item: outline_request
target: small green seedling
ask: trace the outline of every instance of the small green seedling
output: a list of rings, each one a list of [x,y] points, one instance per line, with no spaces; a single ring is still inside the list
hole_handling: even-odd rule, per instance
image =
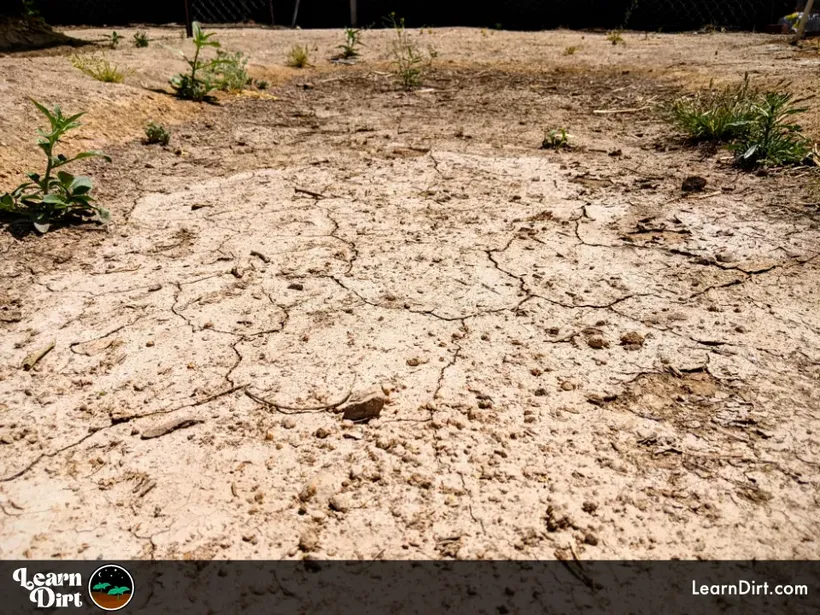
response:
[[[397,19],[395,13],[391,13],[388,20],[394,31],[394,39],[391,45],[391,53],[394,72],[398,82],[402,85],[405,90],[410,90],[421,85],[424,74],[431,61],[438,54],[430,47],[430,58],[426,60],[405,28],[405,18]]]
[[[616,29],[614,30],[610,30],[607,34],[607,39],[614,45],[622,44],[625,45],[626,43],[622,35],[623,31],[622,29]]]
[[[362,45],[361,40],[361,30],[347,27],[344,31],[345,41],[340,47],[341,51],[337,58],[347,60],[354,59],[360,55],[358,48]]]
[[[146,134],[146,144],[158,144],[163,146],[167,146],[170,140],[171,134],[163,125],[154,123],[152,120],[146,126],[145,132]]]
[[[219,49],[217,52],[217,57],[212,66],[207,69],[208,77],[214,88],[224,91],[240,91],[244,89],[250,81],[247,71],[248,56],[238,51],[234,53],[229,52]]]
[[[182,73],[171,78],[170,83],[178,98],[200,102],[205,100],[214,89],[215,85],[211,80],[213,73],[220,61],[218,58],[206,62],[200,59],[203,50],[209,47],[214,48],[221,47],[220,43],[212,38],[215,33],[204,34],[198,22],[193,22],[193,42],[195,46],[195,55],[190,60],[181,50],[176,50],[188,64],[190,68],[190,73]]]
[[[108,43],[111,49],[116,49],[123,37],[113,30],[112,34],[107,37]]]
[[[558,128],[556,129],[552,129],[546,132],[541,145],[541,149],[560,149],[568,147],[569,136],[567,132],[564,128]]]
[[[289,52],[287,60],[287,65],[294,68],[303,68],[311,66],[310,59],[309,50],[307,46],[302,46],[297,44]]]
[[[574,55],[578,50],[580,48],[577,46],[569,46],[564,49],[563,54],[563,55],[568,56]]]
[[[38,145],[46,156],[46,167],[43,174],[33,173],[26,174],[31,181],[21,184],[11,192],[0,195],[0,212],[29,219],[39,233],[46,233],[55,222],[65,223],[93,219],[105,223],[109,218],[108,211],[95,205],[91,195],[93,184],[89,178],[70,174],[59,169],[75,161],[99,156],[110,162],[110,157],[99,151],[81,152],[70,158],[54,152],[64,134],[82,125],[78,121],[83,113],[67,117],[63,115],[59,105],[50,110],[36,101],[31,101],[48,120],[51,128],[47,131],[38,128]]]
[[[148,35],[143,31],[137,31],[134,35],[134,40],[136,48],[147,48],[150,41]]]

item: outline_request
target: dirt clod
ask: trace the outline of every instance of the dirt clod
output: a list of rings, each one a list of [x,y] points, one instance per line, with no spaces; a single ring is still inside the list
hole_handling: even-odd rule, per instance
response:
[[[309,553],[317,551],[319,547],[319,535],[314,529],[307,529],[300,535],[298,546],[300,550],[306,553]]]
[[[699,192],[703,191],[707,184],[707,180],[705,178],[698,176],[689,176],[684,179],[682,185],[682,192]]]
[[[625,333],[620,337],[620,344],[623,346],[628,346],[639,347],[644,345],[645,337],[639,333],[634,331],[629,332]]]
[[[331,509],[337,512],[343,513],[347,512],[350,508],[350,502],[347,496],[343,494],[336,494],[330,498],[328,504]]]
[[[730,263],[737,262],[737,257],[729,251],[723,250],[715,253],[715,259],[719,262],[726,263]]]
[[[601,336],[597,335],[593,335],[587,339],[587,343],[590,348],[597,349],[601,349],[608,348],[610,345],[608,341]]]
[[[365,421],[379,416],[386,401],[386,397],[380,386],[351,396],[350,400],[339,408],[345,420],[358,421]]]
[[[582,507],[583,511],[589,514],[593,514],[597,510],[598,506],[595,502],[587,500],[583,502]]]
[[[559,515],[551,504],[547,509],[545,522],[547,531],[552,533],[558,531],[566,529],[571,526],[571,521],[567,515]]]
[[[299,497],[300,501],[304,502],[308,502],[312,497],[316,495],[317,491],[317,487],[316,482],[312,481],[307,483],[299,493]]]

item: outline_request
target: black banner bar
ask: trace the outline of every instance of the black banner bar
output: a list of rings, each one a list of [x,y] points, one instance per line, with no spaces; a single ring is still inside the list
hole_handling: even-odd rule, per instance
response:
[[[125,613],[168,614],[262,613],[267,614],[348,613],[429,614],[433,613],[501,615],[523,613],[657,614],[668,615],[776,613],[820,613],[820,562],[769,561],[765,562],[637,561],[588,562],[572,559],[565,561],[536,562],[526,561],[446,561],[356,562],[308,560],[282,562],[234,561],[0,561],[0,612],[5,613],[60,612],[101,612],[94,600]]]

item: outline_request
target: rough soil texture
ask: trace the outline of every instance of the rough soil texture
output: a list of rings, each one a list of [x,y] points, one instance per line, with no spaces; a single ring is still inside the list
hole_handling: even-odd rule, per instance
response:
[[[37,120],[26,96],[89,112],[87,127],[67,147],[103,147],[115,162],[86,165],[114,219],[110,229],[61,229],[44,237],[0,235],[0,555],[5,558],[293,558],[553,558],[817,558],[820,334],[816,176],[808,168],[758,175],[735,172],[725,151],[687,147],[658,116],[652,105],[712,79],[729,82],[748,72],[765,84],[786,76],[817,89],[817,51],[791,49],[782,38],[756,35],[626,35],[626,46],[612,46],[601,33],[509,33],[454,29],[413,34],[439,54],[420,91],[401,93],[388,73],[389,32],[367,32],[363,59],[356,67],[327,64],[342,35],[337,32],[221,30],[225,46],[251,53],[253,75],[274,82],[268,92],[220,96],[218,105],[186,104],[156,91],[181,63],[160,46],[111,52],[112,59],[137,70],[122,86],[99,84],[73,70],[65,54],[0,57],[0,180],[6,188],[39,161],[30,137]],[[341,418],[348,398],[369,390],[387,399],[378,419],[356,423]],[[174,139],[167,149],[140,143],[142,125],[149,117],[171,125]],[[299,72],[281,65],[295,42],[315,44],[314,69]],[[561,125],[571,132],[570,150],[539,150],[544,131]],[[708,180],[702,192],[683,193],[682,181],[693,174]],[[21,364],[53,343],[54,347],[28,372]],[[151,30],[169,45],[181,42],[171,30]],[[817,136],[816,100],[805,122]],[[101,30],[71,34],[98,41]]]

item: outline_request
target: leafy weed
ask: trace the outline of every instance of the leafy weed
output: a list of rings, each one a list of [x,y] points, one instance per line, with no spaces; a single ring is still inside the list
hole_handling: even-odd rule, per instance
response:
[[[111,49],[116,49],[121,41],[125,38],[119,34],[115,31],[113,31],[112,34],[107,37],[106,38]]]
[[[358,48],[362,46],[361,39],[361,29],[347,28],[344,29],[345,42],[338,47],[342,50],[334,59],[350,60],[359,57],[360,54]]]
[[[166,147],[170,141],[171,133],[162,125],[150,121],[146,126],[145,132],[146,136],[146,144],[158,144]]]
[[[148,48],[150,40],[147,34],[143,31],[137,31],[133,36],[136,48]]]
[[[55,151],[62,137],[68,132],[80,126],[79,119],[83,113],[65,117],[58,105],[51,110],[36,101],[32,100],[37,109],[49,120],[50,130],[38,129],[39,136],[38,145],[46,157],[46,168],[42,174],[28,173],[29,181],[19,185],[11,192],[0,195],[0,212],[30,220],[36,230],[41,233],[47,232],[52,224],[93,219],[105,223],[109,217],[107,210],[95,205],[91,193],[93,185],[88,177],[76,176],[59,169],[75,161],[93,157],[102,157],[110,162],[110,158],[99,151],[83,151],[70,158]]]
[[[613,45],[617,45],[621,44],[625,45],[626,43],[622,35],[623,30],[619,28],[620,29],[610,30],[607,34],[607,38]]]
[[[739,167],[748,169],[760,166],[778,166],[802,164],[812,152],[812,144],[794,118],[807,110],[799,105],[806,99],[797,99],[787,91],[783,82],[771,91],[763,92],[751,86],[747,75],[741,84],[718,90],[712,88],[675,100],[667,110],[669,119],[686,133],[693,142],[710,141],[728,144],[729,148],[735,155],[735,162]]]
[[[803,113],[808,109],[799,106],[804,100],[795,99],[792,93],[775,91],[765,93],[760,101],[754,104],[751,111],[751,117],[742,136],[729,147],[736,155],[735,163],[742,168],[752,168],[760,166],[782,166],[802,164],[812,151],[812,143],[802,132],[802,127],[793,121],[794,116]]]
[[[396,78],[405,90],[410,90],[421,85],[424,74],[431,60],[437,55],[434,50],[430,49],[430,59],[425,58],[405,28],[405,18],[397,19],[394,12],[389,15],[389,22],[394,31],[394,38],[391,45],[392,62]]]
[[[760,93],[751,85],[747,74],[741,84],[718,90],[711,86],[691,96],[681,97],[674,101],[668,111],[672,121],[676,124],[694,141],[708,141],[729,142],[741,136],[747,131],[753,115],[754,104],[760,99]]]
[[[198,22],[193,22],[193,42],[195,46],[195,52],[193,58],[188,58],[182,51],[176,50],[189,65],[189,72],[178,74],[171,78],[170,83],[176,94],[181,99],[199,102],[206,100],[214,89],[215,85],[212,80],[213,74],[221,60],[217,57],[208,61],[201,60],[202,51],[207,48],[221,48],[220,43],[212,38],[215,33],[204,34]]]
[[[221,50],[217,50],[217,57],[212,67],[208,69],[210,81],[216,89],[224,91],[240,91],[244,89],[251,80],[247,72],[248,55],[238,51],[233,53]]]
[[[542,139],[541,149],[560,149],[569,147],[569,135],[565,128],[555,128],[557,129],[552,129],[546,132],[543,141]]]

